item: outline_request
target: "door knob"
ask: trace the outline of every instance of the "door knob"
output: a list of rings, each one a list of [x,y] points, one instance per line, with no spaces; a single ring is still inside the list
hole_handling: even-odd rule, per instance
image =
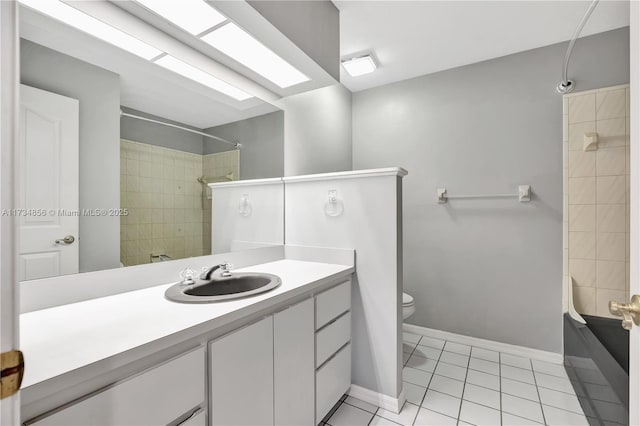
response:
[[[612,300],[609,303],[609,311],[614,315],[623,317],[622,323],[622,327],[627,330],[631,330],[633,324],[640,326],[640,295],[633,295],[629,304],[625,304]]]
[[[61,239],[56,239],[55,242],[57,244],[72,244],[75,240],[75,239],[72,235],[68,235]]]

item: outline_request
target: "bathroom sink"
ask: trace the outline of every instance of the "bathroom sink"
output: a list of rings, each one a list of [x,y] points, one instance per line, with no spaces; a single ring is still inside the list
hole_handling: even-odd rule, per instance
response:
[[[271,290],[279,286],[281,282],[280,278],[275,275],[263,273],[238,273],[228,277],[219,277],[209,281],[199,281],[194,284],[186,286],[180,283],[175,284],[165,291],[165,297],[171,301],[183,303],[209,303],[223,301],[251,296],[263,293]]]

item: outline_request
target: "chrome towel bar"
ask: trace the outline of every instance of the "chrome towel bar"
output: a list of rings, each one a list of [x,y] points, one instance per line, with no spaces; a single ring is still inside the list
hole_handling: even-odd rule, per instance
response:
[[[502,194],[485,194],[463,195],[450,196],[447,192],[447,188],[437,188],[437,201],[441,204],[447,203],[451,199],[471,199],[494,198],[517,198],[519,202],[529,202],[531,199],[531,189],[530,185],[518,185],[518,193]]]

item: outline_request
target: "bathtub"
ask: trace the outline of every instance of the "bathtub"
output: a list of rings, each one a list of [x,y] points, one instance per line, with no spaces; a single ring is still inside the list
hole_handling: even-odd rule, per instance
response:
[[[628,365],[628,350],[629,340],[628,332],[621,327],[620,320],[582,315],[588,324],[584,325],[570,318],[568,314],[564,315],[564,353],[565,367],[585,414],[591,425],[610,425],[615,424],[628,425],[629,388]]]

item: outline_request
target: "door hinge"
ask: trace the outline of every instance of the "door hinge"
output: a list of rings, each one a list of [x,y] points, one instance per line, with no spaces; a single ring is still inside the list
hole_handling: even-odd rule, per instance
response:
[[[16,393],[20,388],[24,373],[24,360],[22,352],[17,350],[14,350],[0,354],[0,399],[3,399]]]

